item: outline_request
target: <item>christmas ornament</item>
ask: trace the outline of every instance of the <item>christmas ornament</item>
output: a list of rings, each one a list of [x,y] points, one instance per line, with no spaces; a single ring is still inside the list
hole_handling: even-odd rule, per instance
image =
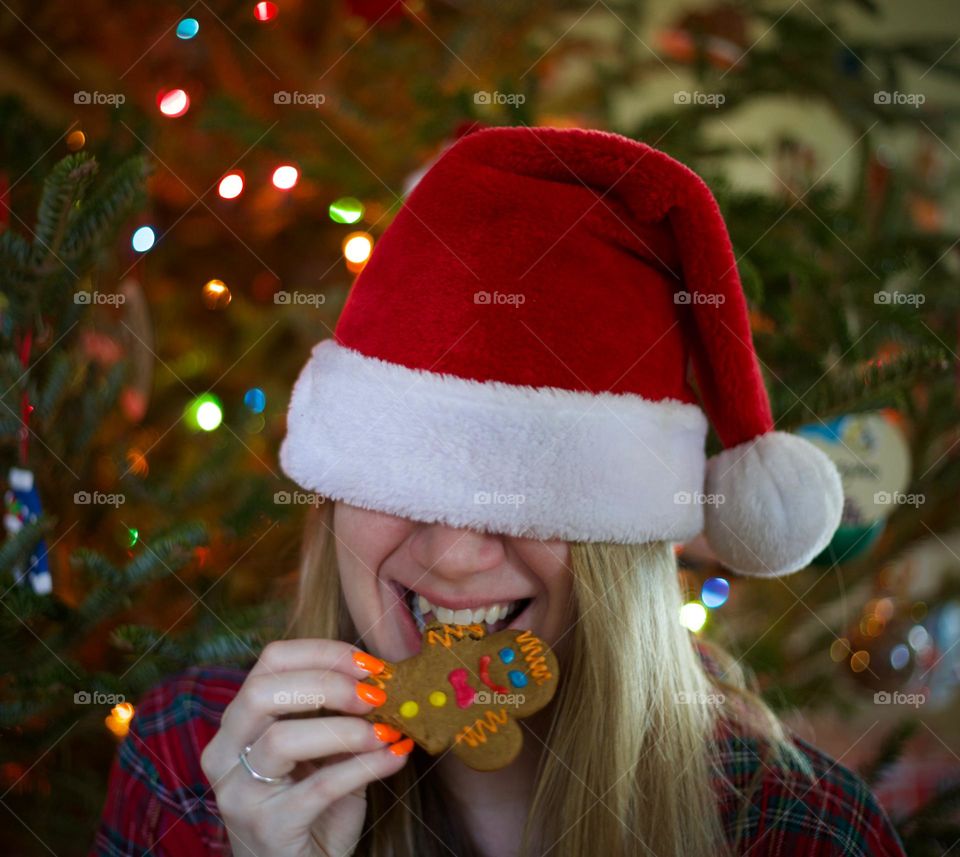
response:
[[[4,496],[4,529],[11,536],[17,533],[27,524],[37,520],[42,513],[42,507],[32,471],[22,467],[11,467],[8,474],[8,483],[9,487]],[[15,581],[19,584],[28,582],[36,594],[49,594],[52,590],[52,579],[48,564],[45,540],[41,539],[36,545],[31,553],[25,566],[21,565],[14,568]]]
[[[831,420],[802,426],[796,433],[822,450],[834,463],[840,473],[844,492],[844,501],[841,523],[826,549],[813,560],[817,564],[833,564],[851,559],[865,551],[880,535],[889,516],[899,504],[922,502],[922,498],[904,494],[910,478],[909,447],[891,412],[870,412],[839,417]]]

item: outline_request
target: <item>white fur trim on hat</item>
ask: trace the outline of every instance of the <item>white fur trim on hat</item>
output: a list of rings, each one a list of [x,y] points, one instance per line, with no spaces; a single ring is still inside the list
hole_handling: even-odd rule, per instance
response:
[[[417,520],[514,535],[582,541],[644,542],[661,539],[679,541],[695,536],[703,527],[703,506],[698,502],[704,479],[706,418],[698,406],[671,400],[652,402],[632,394],[590,393],[473,380],[410,368],[370,357],[328,339],[315,346],[293,389],[280,456],[283,471],[304,489],[355,505]]]
[[[705,536],[719,560],[730,568],[744,574],[769,577],[784,575],[804,567],[827,546],[840,523],[843,504],[842,484],[836,467],[824,453],[804,439],[787,433],[774,431],[719,453],[707,462],[705,494],[716,500],[705,509]]]

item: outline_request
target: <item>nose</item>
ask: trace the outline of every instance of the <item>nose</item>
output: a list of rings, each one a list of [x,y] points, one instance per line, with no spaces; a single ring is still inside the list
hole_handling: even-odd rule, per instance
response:
[[[410,552],[415,561],[432,576],[453,582],[478,572],[495,568],[503,562],[505,553],[502,537],[495,534],[488,534],[465,528],[455,528],[442,524],[422,524],[411,537]]]

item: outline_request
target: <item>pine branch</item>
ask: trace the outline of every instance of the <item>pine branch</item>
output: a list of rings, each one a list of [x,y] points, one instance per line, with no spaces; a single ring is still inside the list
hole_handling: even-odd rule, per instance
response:
[[[82,152],[64,157],[53,169],[44,182],[40,203],[38,207],[34,247],[34,261],[40,272],[49,272],[50,259],[57,257],[71,217],[75,215],[76,205],[97,172],[98,165],[92,156]],[[57,267],[62,263],[56,262]]]
[[[916,732],[920,723],[915,718],[906,718],[892,729],[882,744],[875,758],[866,767],[861,770],[861,776],[871,787],[875,787],[882,777],[901,757],[907,743]]]
[[[153,169],[151,165],[141,154],[126,160],[109,175],[82,204],[78,214],[71,222],[69,231],[63,243],[63,255],[69,260],[82,260],[87,258],[93,250],[105,246],[114,232],[133,211],[140,207],[145,197],[145,181]]]
[[[50,532],[56,522],[56,518],[40,515],[35,521],[27,522],[17,533],[8,536],[0,547],[0,571],[8,585],[13,582],[14,568],[25,564],[30,554],[44,535]]]
[[[66,351],[57,351],[50,357],[45,385],[39,390],[37,396],[31,397],[35,408],[33,418],[45,422],[49,419],[61,402],[75,369],[73,359]]]
[[[922,346],[882,362],[854,370],[839,370],[827,376],[804,395],[804,408],[794,407],[797,397],[782,385],[770,385],[771,402],[775,415],[787,412],[787,417],[776,423],[786,432],[810,421],[812,411],[822,419],[891,404],[921,381],[930,381],[938,376],[947,377],[952,368],[946,354],[940,347]]]
[[[111,413],[117,401],[128,371],[128,364],[126,360],[122,360],[111,366],[104,380],[84,397],[80,405],[81,409],[77,423],[66,439],[66,455],[71,459],[83,454],[95,433],[103,422],[105,416]]]

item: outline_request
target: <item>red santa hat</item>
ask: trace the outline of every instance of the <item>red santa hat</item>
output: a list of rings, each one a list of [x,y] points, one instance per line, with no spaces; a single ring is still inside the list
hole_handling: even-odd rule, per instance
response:
[[[302,487],[351,504],[418,520],[519,536],[613,542],[684,541],[703,531],[718,558],[734,571],[763,576],[783,575],[804,566],[827,545],[841,518],[842,493],[839,475],[827,457],[804,439],[775,430],[752,342],[746,304],[726,226],[710,189],[697,174],[659,150],[615,134],[585,129],[497,127],[462,135],[420,179],[356,279],[333,336],[315,346],[293,389],[280,459],[282,470]],[[708,420],[726,449],[708,460],[704,451]]]

